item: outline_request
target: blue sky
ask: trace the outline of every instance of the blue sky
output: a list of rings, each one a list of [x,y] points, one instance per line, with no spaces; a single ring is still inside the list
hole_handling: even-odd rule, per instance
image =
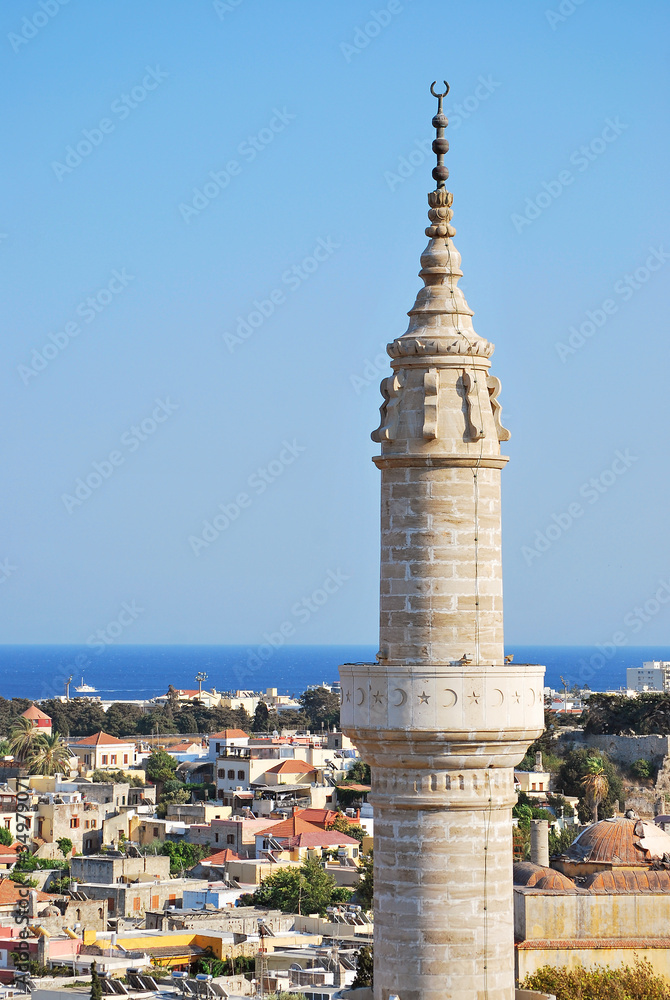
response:
[[[108,3],[15,0],[0,11],[4,155],[1,168],[3,488],[0,599],[2,642],[80,642],[113,621],[118,642],[254,643],[289,620],[297,643],[376,642],[377,628],[379,474],[371,462],[385,344],[403,332],[416,292],[430,179],[431,80],[449,79],[450,182],[466,292],[478,332],[493,341],[506,423],[513,432],[503,484],[506,633],[509,643],[599,643],[622,630],[631,640],[636,607],[644,611],[635,644],[667,641],[670,612],[654,595],[670,574],[668,345],[667,4],[602,0],[449,4],[420,0],[384,3],[247,0],[118,0]]]

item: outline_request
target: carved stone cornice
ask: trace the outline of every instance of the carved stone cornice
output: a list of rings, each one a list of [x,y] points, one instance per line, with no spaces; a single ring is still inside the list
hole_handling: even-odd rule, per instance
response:
[[[439,454],[432,455],[428,454],[408,453],[396,455],[381,455],[375,456],[371,459],[379,469],[392,468],[487,468],[502,469],[509,460],[509,456],[497,455],[482,455],[473,452],[473,455],[453,454],[449,455]]]
[[[420,766],[441,769],[469,767],[513,766],[522,758],[528,744],[544,730],[543,666],[533,665],[396,665],[359,663],[340,666],[342,694],[341,726],[371,763],[379,767]]]
[[[455,330],[438,337],[414,336],[406,334],[387,345],[387,352],[392,359],[397,360],[409,357],[422,357],[432,355],[456,355],[460,358],[465,357],[490,358],[494,350],[494,345],[481,338],[469,338]]]

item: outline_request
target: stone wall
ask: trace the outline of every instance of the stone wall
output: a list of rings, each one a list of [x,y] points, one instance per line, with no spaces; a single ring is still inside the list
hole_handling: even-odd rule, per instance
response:
[[[657,735],[635,736],[588,734],[578,730],[574,730],[563,734],[557,738],[562,750],[566,750],[572,743],[576,747],[585,747],[604,751],[614,762],[629,766],[638,760],[643,759],[649,760],[659,767],[666,756],[670,755],[670,737]]]

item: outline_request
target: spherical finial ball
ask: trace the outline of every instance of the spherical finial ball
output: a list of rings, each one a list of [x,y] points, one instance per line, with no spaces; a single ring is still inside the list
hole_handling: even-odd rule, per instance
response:
[[[438,128],[444,128],[448,126],[448,120],[447,116],[443,113],[438,113],[433,117],[432,122],[432,126],[437,129]]]
[[[432,169],[432,177],[437,181],[442,181],[446,180],[449,176],[449,171],[447,167],[442,165],[438,165]]]
[[[437,154],[443,154],[448,152],[449,148],[449,141],[445,138],[436,138],[432,143],[432,150]]]

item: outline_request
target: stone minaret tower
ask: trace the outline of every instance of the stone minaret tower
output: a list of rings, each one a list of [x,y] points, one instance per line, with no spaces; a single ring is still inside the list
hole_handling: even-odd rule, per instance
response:
[[[442,110],[443,96],[431,91],[437,97],[435,190],[429,194],[429,242],[421,258],[424,287],[419,291],[407,332],[387,346],[393,373],[382,382],[381,426],[372,436],[382,447],[375,462],[382,472],[380,647],[376,664],[351,664],[341,667],[342,726],[371,766],[374,814],[375,924],[375,1000],[397,994],[401,1000],[514,1000],[511,806],[516,802],[512,771],[543,727],[543,668],[504,662],[499,474],[508,459],[500,455],[500,442],[510,438],[500,421],[499,380],[489,373],[493,345],[474,331],[471,311],[459,286],[461,258],[452,241],[452,195],[446,189],[447,119]]]

